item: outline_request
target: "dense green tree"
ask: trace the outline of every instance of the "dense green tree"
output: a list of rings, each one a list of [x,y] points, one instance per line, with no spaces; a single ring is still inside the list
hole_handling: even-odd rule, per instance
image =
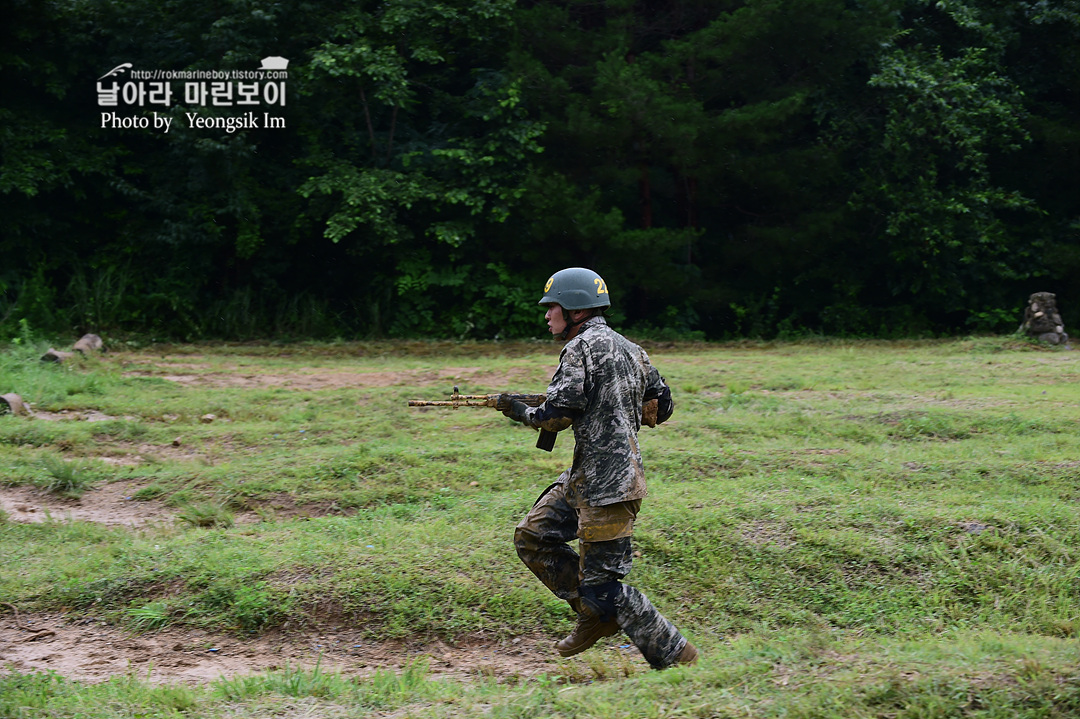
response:
[[[980,1],[933,3],[917,0],[902,4],[895,33],[876,58],[867,90],[844,104],[854,112],[836,118],[827,131],[835,145],[846,148],[852,214],[848,222],[866,229],[865,241],[854,244],[837,265],[846,269],[861,268],[862,280],[878,278],[851,296],[862,312],[897,323],[902,330],[960,328],[1014,330],[1026,295],[1035,290],[1069,291],[1065,284],[1053,281],[1048,249],[1063,232],[1062,218],[1046,204],[1054,183],[1044,184],[1046,153],[1037,149],[1045,122],[1035,78],[1059,90],[1059,81],[1041,65],[1064,44],[1049,43],[1040,49],[1024,40],[1044,30],[1036,4],[1004,4]],[[1054,147],[1049,154],[1070,153],[1067,141]],[[1055,12],[1056,33],[1069,25]]]
[[[846,191],[837,181],[839,153],[819,139],[824,114],[845,111],[838,98],[870,79],[866,63],[891,26],[886,4],[853,5],[831,0],[754,0],[744,3],[641,2],[637,3],[534,2],[519,12],[520,45],[515,66],[527,79],[530,101],[543,108],[550,126],[544,163],[578,189],[579,208],[566,214],[581,215],[586,201],[597,219],[577,225],[607,230],[610,238],[584,239],[576,229],[565,230],[563,248],[566,258],[577,256],[612,275],[611,283],[633,298],[622,306],[632,321],[697,326],[715,336],[725,332],[774,331],[780,318],[775,287],[793,295],[807,292],[800,283],[813,284],[816,270],[828,266],[833,247],[852,241],[857,231],[844,226]]]
[[[725,336],[807,332],[897,334],[1016,327],[1023,299],[1034,290],[1056,291],[1069,326],[1080,313],[1080,197],[1071,187],[1080,160],[1080,0],[724,0],[538,0],[338,2],[227,0],[7,0],[0,45],[0,260],[0,337],[21,328],[127,330],[184,337],[338,333],[491,337],[540,335],[544,328],[530,305],[549,272],[572,263],[593,266],[610,280],[618,319],[638,329]],[[237,111],[178,99],[168,108],[124,107],[122,114],[165,113],[173,122],[169,133],[101,127],[94,82],[122,62],[143,69],[251,70],[271,54],[290,59],[287,103],[275,110],[285,129],[210,130],[188,127],[186,112],[230,117]]]
[[[3,236],[19,284],[24,302],[37,297],[52,309],[50,316],[16,311],[39,329],[60,329],[48,323],[106,330],[124,327],[192,336],[212,329],[251,330],[219,323],[240,285],[250,292],[251,278],[243,278],[244,266],[265,237],[283,238],[293,223],[278,208],[296,208],[295,182],[288,182],[287,133],[210,133],[187,130],[183,112],[198,109],[178,98],[168,107],[118,107],[117,114],[128,118],[157,110],[173,119],[170,133],[102,126],[95,79],[120,63],[160,70],[256,68],[262,55],[299,53],[308,36],[310,3],[280,3],[264,10],[253,2],[117,2],[110,0],[74,0],[63,3],[15,3],[24,14],[8,25],[20,40],[10,45],[16,61],[4,63],[16,89],[0,111],[11,113],[15,129],[20,121],[43,129],[37,138],[18,128],[10,136],[34,152],[5,152],[0,184],[3,201],[17,207]],[[61,78],[49,93],[35,92],[32,84],[42,82],[42,66]],[[53,158],[54,172],[41,172],[46,165],[34,153]],[[292,46],[278,39],[288,35]]]
[[[501,312],[478,312],[493,305],[489,287],[504,282],[506,269],[476,235],[503,222],[518,194],[524,164],[541,129],[525,117],[516,85],[501,72],[499,32],[508,26],[510,2],[429,5],[406,1],[382,3],[133,2],[86,0],[48,6],[55,13],[32,17],[31,3],[19,5],[27,15],[5,68],[21,74],[17,100],[0,108],[10,120],[0,189],[18,221],[3,239],[12,259],[0,288],[9,290],[5,307],[40,327],[66,319],[53,309],[68,306],[66,321],[103,328],[126,326],[191,336],[219,333],[241,336],[279,331],[481,332],[491,336],[516,315],[508,297]],[[277,111],[288,129],[206,130],[187,126],[186,112],[227,117],[237,112],[180,99],[158,111],[172,118],[169,133],[97,127],[93,78],[123,62],[145,70],[252,70],[269,54],[292,60],[288,101]],[[72,209],[57,216],[51,190]],[[152,108],[121,108],[119,115],[138,115]],[[23,308],[13,310],[21,288]]]
[[[72,121],[73,108],[85,97],[78,83],[85,50],[91,41],[82,31],[77,13],[71,5],[12,0],[6,4],[0,36],[0,82],[4,88],[0,114],[0,214],[3,218],[0,238],[0,332],[17,330],[19,319],[38,327],[51,325],[60,320],[55,280],[79,253],[79,224],[98,225],[96,218],[84,208],[100,201],[103,187],[114,179],[113,167],[122,150],[114,146],[97,143]]]
[[[877,259],[883,279],[876,303],[898,302],[939,320],[949,318],[955,322],[979,312],[994,318],[1005,291],[1038,270],[1030,245],[1016,236],[1011,226],[1026,213],[1038,213],[1034,201],[1003,182],[992,169],[993,159],[1016,151],[1029,140],[1022,90],[1003,69],[1004,35],[992,22],[980,20],[977,8],[959,2],[941,3],[915,2],[906,9],[909,25],[884,48],[870,82],[873,111],[853,202],[866,220],[874,223],[884,251]]]
[[[484,244],[480,234],[497,235],[522,192],[521,184],[543,127],[529,119],[522,106],[518,83],[503,73],[505,45],[499,40],[509,30],[511,1],[359,4],[339,17],[327,40],[314,51],[306,71],[308,96],[322,107],[322,122],[311,126],[307,159],[302,163],[312,174],[299,190],[304,197],[327,197],[324,237],[347,246],[347,252],[366,268],[380,268],[353,278],[378,330],[409,333],[493,336],[514,329],[522,319],[517,294],[491,297],[488,288],[506,281],[506,268],[499,262],[508,242]]]
[[[1067,326],[1074,327],[1080,322],[1080,198],[1071,181],[1080,166],[1080,55],[1080,3],[1075,0],[1037,1],[1000,5],[997,10],[1006,33],[1002,66],[1024,93],[1025,127],[1032,140],[1019,152],[993,158],[992,167],[1003,177],[1008,179],[1024,196],[1033,198],[1042,212],[1036,220],[1011,221],[1009,231],[1031,248],[1040,271],[1024,284],[1025,293],[1044,290],[1058,292]]]
[[[591,3],[564,0],[530,3],[518,14],[522,48],[514,65],[527,79],[530,101],[545,110],[548,173],[577,190],[541,192],[546,197],[576,198],[567,216],[593,215],[576,226],[607,232],[610,239],[584,237],[577,227],[553,234],[549,223],[532,226],[577,256],[612,273],[612,285],[629,288],[635,300],[623,307],[631,319],[704,328],[710,335],[804,331],[904,334],[970,326],[1004,328],[1031,282],[1048,273],[1047,254],[1057,259],[1057,273],[1076,262],[1074,227],[1057,223],[1057,242],[1049,242],[1040,193],[1025,191],[1041,173],[1021,157],[1035,131],[1052,128],[1065,161],[1076,153],[1063,128],[1076,126],[1061,105],[1045,105],[1052,122],[1035,115],[1025,89],[1036,75],[1059,103],[1071,85],[1053,78],[1050,61],[1074,40],[1072,5],[903,1],[854,4],[824,0],[751,0],[731,4],[671,2]],[[1058,39],[1018,63],[1022,37],[1052,32]],[[538,212],[553,211],[545,199]]]

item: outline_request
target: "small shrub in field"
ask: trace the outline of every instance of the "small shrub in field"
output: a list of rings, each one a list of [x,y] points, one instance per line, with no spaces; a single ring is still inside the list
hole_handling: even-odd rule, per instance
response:
[[[73,396],[81,394],[96,395],[102,395],[104,390],[98,377],[91,375],[77,375],[68,378],[67,384],[63,388],[64,393],[68,396]]]
[[[313,669],[286,667],[261,676],[243,676],[219,679],[215,685],[215,692],[231,701],[245,700],[271,693],[298,698],[311,697],[353,697],[357,692],[357,685],[336,673],[327,673],[321,669],[321,657]]]
[[[146,703],[151,706],[160,707],[169,715],[175,715],[188,712],[198,705],[199,700],[195,690],[186,686],[165,686],[163,687],[152,687],[148,689]]]
[[[239,627],[246,630],[257,630],[280,621],[287,614],[290,607],[286,598],[280,596],[261,581],[254,586],[242,586],[236,590],[234,603],[230,612]]]
[[[137,631],[152,631],[163,627],[171,622],[171,608],[164,602],[149,602],[142,606],[128,609],[127,614],[132,627]]]
[[[47,491],[71,497],[80,497],[92,484],[95,478],[84,462],[67,461],[56,455],[45,455],[41,463],[46,475],[35,483]]]
[[[218,503],[212,502],[186,504],[178,514],[178,518],[183,522],[196,527],[231,527],[234,522],[234,517],[225,507]]]
[[[148,432],[147,426],[141,422],[118,419],[97,422],[94,431],[95,437],[105,437],[123,441],[133,441],[145,436]]]
[[[291,597],[264,581],[234,580],[216,581],[206,587],[193,603],[188,616],[213,617],[227,622],[237,628],[248,631],[257,631],[271,625],[280,624],[293,608]]]
[[[132,496],[133,499],[139,501],[147,501],[155,499],[163,495],[166,491],[164,487],[155,484],[145,487],[143,487],[136,491]]]
[[[729,381],[727,385],[728,393],[731,395],[741,395],[748,391],[751,387],[750,383],[743,381],[733,380],[735,381]]]

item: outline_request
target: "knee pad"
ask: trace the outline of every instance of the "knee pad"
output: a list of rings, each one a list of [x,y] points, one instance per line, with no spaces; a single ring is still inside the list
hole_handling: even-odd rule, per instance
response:
[[[513,536],[513,543],[519,555],[528,548],[535,544],[535,539],[525,530],[521,527],[516,527]]]
[[[579,590],[582,603],[587,610],[596,615],[604,622],[615,620],[617,615],[616,600],[622,593],[622,584],[616,580],[599,585],[590,586],[586,585],[581,586]]]

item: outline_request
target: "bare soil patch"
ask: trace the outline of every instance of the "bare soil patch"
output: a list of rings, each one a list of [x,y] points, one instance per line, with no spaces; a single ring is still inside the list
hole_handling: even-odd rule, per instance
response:
[[[86,521],[105,525],[135,528],[171,524],[176,521],[177,510],[155,499],[135,499],[135,493],[146,484],[144,479],[137,478],[104,484],[88,490],[80,498],[68,498],[28,486],[0,487],[0,507],[7,515],[8,521],[22,523]],[[264,498],[252,503],[249,511],[233,511],[234,521],[238,524],[250,524],[268,519],[279,520],[353,514],[355,510],[342,508],[332,501],[299,504],[291,495],[282,494],[277,496]]]
[[[114,420],[120,418],[102,413],[96,410],[87,410],[83,411],[75,410],[62,410],[58,411],[34,410],[32,413],[33,418],[40,420],[51,421],[81,421],[94,422]],[[132,422],[137,419],[136,417],[128,416],[121,418]]]
[[[202,461],[206,459],[207,447],[200,447],[184,441],[182,435],[178,435],[174,441],[168,444],[162,443],[137,443],[122,441],[114,441],[104,446],[114,454],[100,456],[101,461],[112,464],[136,466],[149,462],[169,460],[178,461]],[[235,451],[235,447],[227,447],[230,452]],[[177,432],[183,432],[181,427]]]
[[[207,387],[282,387],[301,390],[313,390],[351,388],[378,388],[394,386],[445,386],[448,393],[452,384],[463,384],[475,387],[502,388],[506,391],[524,391],[519,388],[526,382],[535,382],[537,372],[534,368],[523,367],[497,372],[478,367],[450,367],[428,370],[370,371],[313,367],[301,367],[290,373],[253,373],[243,367],[207,363],[202,365],[195,363],[145,365],[141,363],[129,363],[123,375],[130,376],[155,377],[186,386]],[[180,368],[196,371],[176,372]]]
[[[0,506],[7,515],[10,522],[34,523],[50,521],[87,521],[113,526],[141,527],[152,524],[163,524],[173,521],[174,512],[156,500],[142,501],[134,500],[133,495],[144,484],[144,480],[132,479],[113,482],[101,485],[85,493],[78,499],[64,497],[30,487],[22,486],[0,488]]]
[[[539,635],[504,639],[476,636],[454,642],[432,641],[419,642],[373,641],[360,626],[333,625],[319,628],[280,628],[258,636],[245,637],[182,628],[139,634],[106,624],[96,618],[60,613],[15,614],[10,604],[0,604],[0,673],[51,671],[73,680],[96,684],[117,675],[132,675],[155,684],[204,684],[220,678],[277,670],[320,669],[363,678],[379,670],[400,670],[419,660],[426,663],[432,676],[460,679],[487,678],[514,680],[546,673],[591,678],[597,660],[623,674],[649,671],[639,652],[621,636],[596,645],[585,659],[561,660],[554,650],[555,636]],[[90,490],[79,499],[66,499],[29,487],[0,488],[0,505],[14,522],[85,521],[136,529],[175,521],[174,512],[159,502],[132,500],[132,495],[139,487],[139,480],[123,480]],[[334,507],[272,505],[274,517],[333,513]],[[244,513],[236,521],[260,521],[256,513]]]
[[[741,538],[749,544],[760,546],[770,545],[783,549],[793,546],[796,542],[794,533],[785,523],[765,520],[758,520],[744,524],[740,531]]]
[[[431,675],[463,679],[489,677],[509,680],[556,672],[559,662],[552,637],[536,636],[499,640],[477,636],[452,643],[438,641],[414,644],[370,640],[358,628],[285,629],[247,638],[199,631],[170,629],[139,635],[87,618],[61,614],[20,615],[19,622],[9,606],[3,606],[0,621],[0,673],[53,671],[69,679],[90,683],[104,682],[113,676],[129,674],[156,684],[186,683],[205,684],[220,678],[277,670],[316,667],[348,676],[365,677],[379,670],[399,670],[417,661],[427,662]],[[645,666],[635,649],[629,658],[626,645],[612,642],[606,648],[596,647],[591,652],[603,652],[622,663]]]

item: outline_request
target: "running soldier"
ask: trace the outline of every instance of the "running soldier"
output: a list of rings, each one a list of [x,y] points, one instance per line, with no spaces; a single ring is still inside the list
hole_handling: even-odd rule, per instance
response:
[[[575,438],[573,464],[543,493],[516,529],[514,540],[518,555],[530,570],[557,596],[567,601],[578,615],[574,631],[555,645],[564,658],[585,651],[600,639],[624,630],[654,669],[696,662],[698,652],[638,589],[621,583],[632,564],[631,536],[636,517],[647,491],[637,436],[644,417],[649,425],[666,421],[674,409],[669,387],[651,364],[645,351],[610,328],[603,314],[611,302],[605,281],[596,273],[585,268],[567,268],[549,278],[539,304],[548,307],[545,315],[551,334],[566,342],[543,404],[532,408],[508,398],[497,406],[507,417],[532,427],[557,432],[573,426]],[[578,538],[580,555],[568,544]]]

